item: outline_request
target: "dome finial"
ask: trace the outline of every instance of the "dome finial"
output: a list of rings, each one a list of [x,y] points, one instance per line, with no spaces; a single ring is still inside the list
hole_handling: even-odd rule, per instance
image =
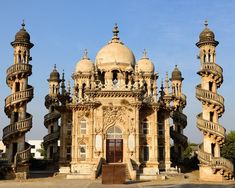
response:
[[[119,32],[117,23],[115,23],[115,25],[113,29],[113,34],[112,41],[119,40],[118,34]]]
[[[88,59],[88,52],[86,48],[84,51],[83,59]]]
[[[53,70],[56,71],[56,64],[54,64]]]
[[[25,22],[23,18],[22,22],[21,27],[22,25],[22,29],[26,29],[23,27],[25,27],[25,23],[23,22]]]
[[[148,58],[147,55],[147,51],[148,50],[144,49],[143,54],[143,58]]]
[[[205,27],[207,28],[208,27],[208,23],[207,18],[204,23]]]

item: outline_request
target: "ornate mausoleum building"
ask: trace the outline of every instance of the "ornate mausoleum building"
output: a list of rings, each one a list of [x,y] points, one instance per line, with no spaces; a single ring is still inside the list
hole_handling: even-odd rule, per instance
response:
[[[7,69],[7,73],[6,84],[11,88],[11,93],[5,100],[5,112],[10,120],[10,124],[3,129],[3,141],[6,146],[6,155],[9,163],[13,168],[15,172],[24,171],[28,170],[23,167],[27,167],[27,163],[31,157],[30,153],[31,147],[25,140],[25,134],[31,129],[32,125],[32,115],[27,112],[27,103],[30,102],[33,97],[33,87],[28,84],[28,78],[32,73],[32,66],[28,63],[32,59],[30,55],[30,49],[34,46],[30,41],[30,37],[29,33],[25,29],[25,25],[23,22],[21,30],[15,34],[15,40],[11,44],[14,49],[14,58],[13,65]]]
[[[49,130],[49,135],[44,138],[44,143],[51,139],[51,144],[55,143],[56,147],[57,136],[49,138],[48,136],[57,130],[58,120],[57,112],[61,112],[60,145],[60,172],[72,172],[69,176],[73,176],[85,178],[94,178],[98,175],[102,163],[119,163],[126,164],[129,174],[132,179],[136,179],[140,175],[154,176],[161,171],[166,171],[173,170],[171,166],[172,161],[179,162],[183,157],[183,152],[187,144],[187,137],[183,135],[183,130],[187,124],[187,119],[182,111],[186,104],[186,98],[182,91],[182,83],[183,79],[180,71],[176,65],[169,82],[168,75],[166,75],[165,86],[161,85],[159,92],[157,89],[157,84],[158,74],[155,70],[154,65],[148,57],[145,50],[143,56],[140,60],[136,62],[133,52],[121,42],[118,35],[119,31],[117,25],[114,26],[112,39],[98,52],[94,64],[89,58],[86,49],[83,56],[76,66],[76,71],[72,76],[74,83],[71,99],[69,88],[68,92],[63,88],[59,93],[59,86],[60,80],[58,72],[54,69],[50,76],[50,93],[46,98],[46,105],[50,113],[45,116],[45,124]],[[57,151],[53,149],[49,149],[48,154],[53,153]],[[171,92],[170,90],[170,80],[172,87]],[[174,155],[174,160],[170,158]],[[171,137],[173,140],[171,144]]]
[[[216,181],[231,180],[233,177],[233,163],[226,159],[221,157],[220,149],[224,142],[225,138],[225,128],[219,123],[219,119],[224,112],[224,98],[216,92],[221,85],[223,81],[223,70],[216,62],[216,46],[220,43],[215,40],[215,35],[208,27],[207,21],[205,24],[205,29],[200,33],[199,40],[196,45],[200,50],[200,59],[201,67],[198,73],[201,77],[201,84],[197,85],[196,90],[196,98],[202,102],[202,113],[197,115],[197,126],[199,130],[203,132],[203,143],[199,147],[198,154],[198,158],[200,162],[199,168],[200,178],[202,180]]]

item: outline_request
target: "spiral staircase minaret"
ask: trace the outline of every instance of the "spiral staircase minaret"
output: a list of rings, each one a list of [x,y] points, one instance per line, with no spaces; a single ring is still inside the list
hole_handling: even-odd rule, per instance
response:
[[[55,108],[59,106],[59,98],[60,82],[65,79],[63,78],[61,81],[59,72],[57,72],[56,67],[56,65],[54,65],[54,69],[53,70],[50,74],[50,78],[48,79],[49,85],[49,93],[45,98],[45,105],[49,112],[44,116],[44,124],[47,129],[48,129],[48,133],[43,139],[43,144],[45,149],[47,153],[47,159],[53,159],[53,161],[58,161],[59,157],[59,153],[58,144],[60,128],[58,122],[58,120],[61,116],[59,112]]]
[[[30,55],[30,50],[34,45],[30,41],[30,36],[25,28],[24,22],[21,29],[17,32],[15,36],[15,40],[11,44],[14,49],[14,64],[6,70],[7,75],[6,80],[7,85],[11,88],[11,94],[5,100],[5,112],[10,120],[10,124],[6,126],[3,130],[3,142],[6,146],[6,153],[8,161],[17,172],[20,166],[26,165],[29,160],[31,156],[31,146],[25,140],[25,136],[26,132],[30,131],[32,124],[32,115],[27,112],[27,103],[31,101],[33,97],[33,87],[28,84],[28,78],[32,73],[32,67],[29,63],[32,59]]]
[[[200,50],[200,59],[201,67],[198,73],[201,77],[201,84],[196,86],[196,96],[198,100],[202,102],[202,113],[197,115],[197,126],[199,130],[203,132],[203,143],[199,145],[198,154],[198,158],[200,162],[199,169],[200,179],[203,180],[221,181],[233,179],[233,165],[228,159],[222,158],[220,153],[220,149],[225,139],[225,128],[219,123],[219,119],[224,112],[224,98],[216,92],[221,85],[223,81],[223,70],[216,62],[216,46],[220,43],[215,40],[215,36],[213,32],[208,28],[207,22],[205,22],[205,29],[201,33],[199,37],[199,42],[196,43],[196,45]]]

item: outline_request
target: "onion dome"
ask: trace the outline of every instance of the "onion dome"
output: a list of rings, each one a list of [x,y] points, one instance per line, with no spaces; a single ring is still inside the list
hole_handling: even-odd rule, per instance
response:
[[[88,53],[86,49],[85,49],[83,58],[76,64],[76,73],[78,72],[89,73],[94,71],[94,66],[93,62],[89,59],[87,55]]]
[[[15,44],[23,44],[21,43],[26,44],[27,44],[31,47],[29,48],[33,47],[33,45],[30,41],[30,36],[28,32],[26,31],[24,22],[23,20],[22,27],[18,32],[17,32],[15,36],[15,40],[11,43],[13,47]]]
[[[47,80],[50,82],[60,82],[61,81],[59,72],[56,70],[56,66],[55,64],[53,70],[50,74],[50,78]]]
[[[202,45],[203,44],[207,43],[211,43],[215,45],[216,46],[217,46],[219,42],[215,40],[215,36],[214,32],[209,29],[208,27],[208,23],[206,20],[204,26],[205,24],[205,26],[204,30],[200,33],[199,38],[199,42],[195,44],[198,46],[198,47]]]
[[[143,57],[137,62],[138,68],[138,72],[153,73],[154,71],[154,65],[151,61],[147,56],[147,54],[146,50],[144,50],[143,55]]]
[[[175,80],[179,81],[183,81],[184,79],[182,76],[182,74],[180,70],[178,68],[176,64],[175,67],[173,71],[172,70],[172,75],[170,80],[173,81],[177,81]]]
[[[115,24],[113,31],[113,36],[111,41],[100,50],[99,51],[96,56],[96,60],[95,61],[98,68],[98,69],[105,70],[110,70],[119,69],[125,71],[126,68],[132,66],[130,67],[134,67],[135,63],[135,58],[133,52],[119,40],[118,34],[119,32],[117,24]]]

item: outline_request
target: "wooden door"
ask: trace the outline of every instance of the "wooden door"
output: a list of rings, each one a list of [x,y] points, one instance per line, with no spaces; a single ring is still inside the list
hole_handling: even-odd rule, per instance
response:
[[[106,146],[106,158],[108,163],[121,163],[123,160],[123,140],[121,139],[107,139]]]

